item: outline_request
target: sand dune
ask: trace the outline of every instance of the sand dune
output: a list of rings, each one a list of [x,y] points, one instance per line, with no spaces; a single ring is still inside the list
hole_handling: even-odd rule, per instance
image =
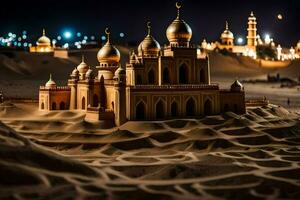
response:
[[[17,108],[1,114],[0,118],[5,124],[0,124],[0,158],[1,172],[5,179],[0,179],[1,188],[0,193],[3,198],[12,197],[22,199],[33,197],[49,198],[54,197],[58,198],[109,199],[268,199],[300,199],[299,171],[300,167],[300,124],[299,115],[290,112],[283,108],[272,105],[262,108],[250,108],[246,115],[240,116],[230,112],[217,116],[212,116],[199,119],[188,119],[148,122],[129,122],[118,128],[102,128],[101,123],[95,124],[84,121],[82,112],[60,112],[43,113],[33,110],[29,117],[11,118],[10,116],[26,108],[20,105],[13,105]]]

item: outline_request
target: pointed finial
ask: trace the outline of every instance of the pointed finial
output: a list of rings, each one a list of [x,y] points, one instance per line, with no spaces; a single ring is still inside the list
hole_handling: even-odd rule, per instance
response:
[[[227,30],[229,29],[228,21],[226,21],[225,24],[226,31]]]
[[[180,8],[182,7],[179,2],[176,2],[177,14],[177,19],[181,18],[180,17]]]
[[[82,59],[81,60],[83,64],[85,62],[85,58],[83,53],[82,55]]]
[[[105,32],[107,36],[107,41],[109,44],[110,40],[110,32],[108,27],[107,29],[106,27]]]
[[[49,81],[50,80],[51,82],[52,78],[52,73],[50,73]]]
[[[252,10],[250,15],[253,16],[254,16],[254,14]]]
[[[45,29],[43,27],[43,36],[45,36]]]
[[[148,35],[151,35],[151,22],[149,20],[147,23],[148,33]]]

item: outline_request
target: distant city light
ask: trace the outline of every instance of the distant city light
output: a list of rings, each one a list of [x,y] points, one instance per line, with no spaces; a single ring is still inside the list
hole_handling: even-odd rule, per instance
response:
[[[63,34],[66,39],[68,39],[72,37],[72,33],[69,31],[65,31],[64,34]]]
[[[242,37],[239,37],[237,40],[238,44],[243,44],[244,40]]]
[[[77,37],[81,37],[81,33],[79,32],[75,35],[77,35]]]
[[[87,40],[88,38],[88,36],[84,36],[84,39]]]
[[[103,36],[102,35],[101,40],[105,41],[103,40],[106,40],[106,36]]]
[[[61,36],[57,36],[57,40],[61,40],[62,39]]]
[[[24,40],[28,37],[24,34],[22,37]]]
[[[22,30],[22,34],[25,35],[27,34],[27,31],[24,30],[23,32]]]
[[[91,38],[90,36],[91,40],[95,40],[95,36],[91,36]]]
[[[120,38],[121,36],[123,38],[125,35],[122,31],[120,34]]]
[[[63,46],[63,48],[67,49],[68,47],[69,49],[69,44],[67,43],[66,42]]]

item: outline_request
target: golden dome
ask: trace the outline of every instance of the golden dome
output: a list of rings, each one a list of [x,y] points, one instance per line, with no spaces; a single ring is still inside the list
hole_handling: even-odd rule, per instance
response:
[[[138,49],[138,55],[140,56],[144,55],[147,56],[158,56],[160,49],[160,45],[154,38],[151,34],[151,29],[150,22],[148,22],[147,25],[148,29],[148,33],[147,35],[141,43],[139,44]]]
[[[97,58],[100,63],[111,64],[115,64],[119,63],[120,59],[120,53],[118,49],[110,43],[110,37],[109,39],[110,32],[109,34],[108,29],[106,29],[105,32],[107,35],[107,41],[105,45],[99,50],[97,54]]]
[[[224,31],[221,35],[221,39],[234,39],[234,37],[233,33],[229,30],[228,23],[226,20],[226,26]]]
[[[77,70],[78,70],[80,74],[84,74],[88,71],[89,67],[84,61],[84,56],[82,56],[82,62],[77,66]]]
[[[38,45],[44,45],[47,46],[45,45],[50,46],[51,45],[51,41],[50,40],[45,34],[45,30],[43,28],[43,35],[38,39],[37,44]]]
[[[169,25],[166,31],[166,34],[168,39],[170,43],[175,42],[183,42],[185,43],[190,41],[192,37],[192,31],[190,27],[184,20],[180,19],[180,10],[181,6],[177,3],[176,2],[176,6],[178,10],[177,18]]]
[[[49,80],[45,85],[45,87],[50,88],[55,88],[56,86],[55,80],[54,82],[52,79],[52,74],[50,74],[50,76]]]

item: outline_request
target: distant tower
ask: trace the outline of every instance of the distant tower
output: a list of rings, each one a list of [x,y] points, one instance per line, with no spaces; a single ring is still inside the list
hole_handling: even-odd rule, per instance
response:
[[[256,18],[253,13],[252,11],[248,19],[248,25],[247,32],[248,30],[247,41],[247,46],[250,48],[254,49],[257,45],[257,29],[256,24],[257,26]]]
[[[114,77],[115,98],[115,106],[114,110],[115,118],[115,122],[116,126],[119,126],[126,122],[126,71],[121,67],[119,67],[116,71]]]

